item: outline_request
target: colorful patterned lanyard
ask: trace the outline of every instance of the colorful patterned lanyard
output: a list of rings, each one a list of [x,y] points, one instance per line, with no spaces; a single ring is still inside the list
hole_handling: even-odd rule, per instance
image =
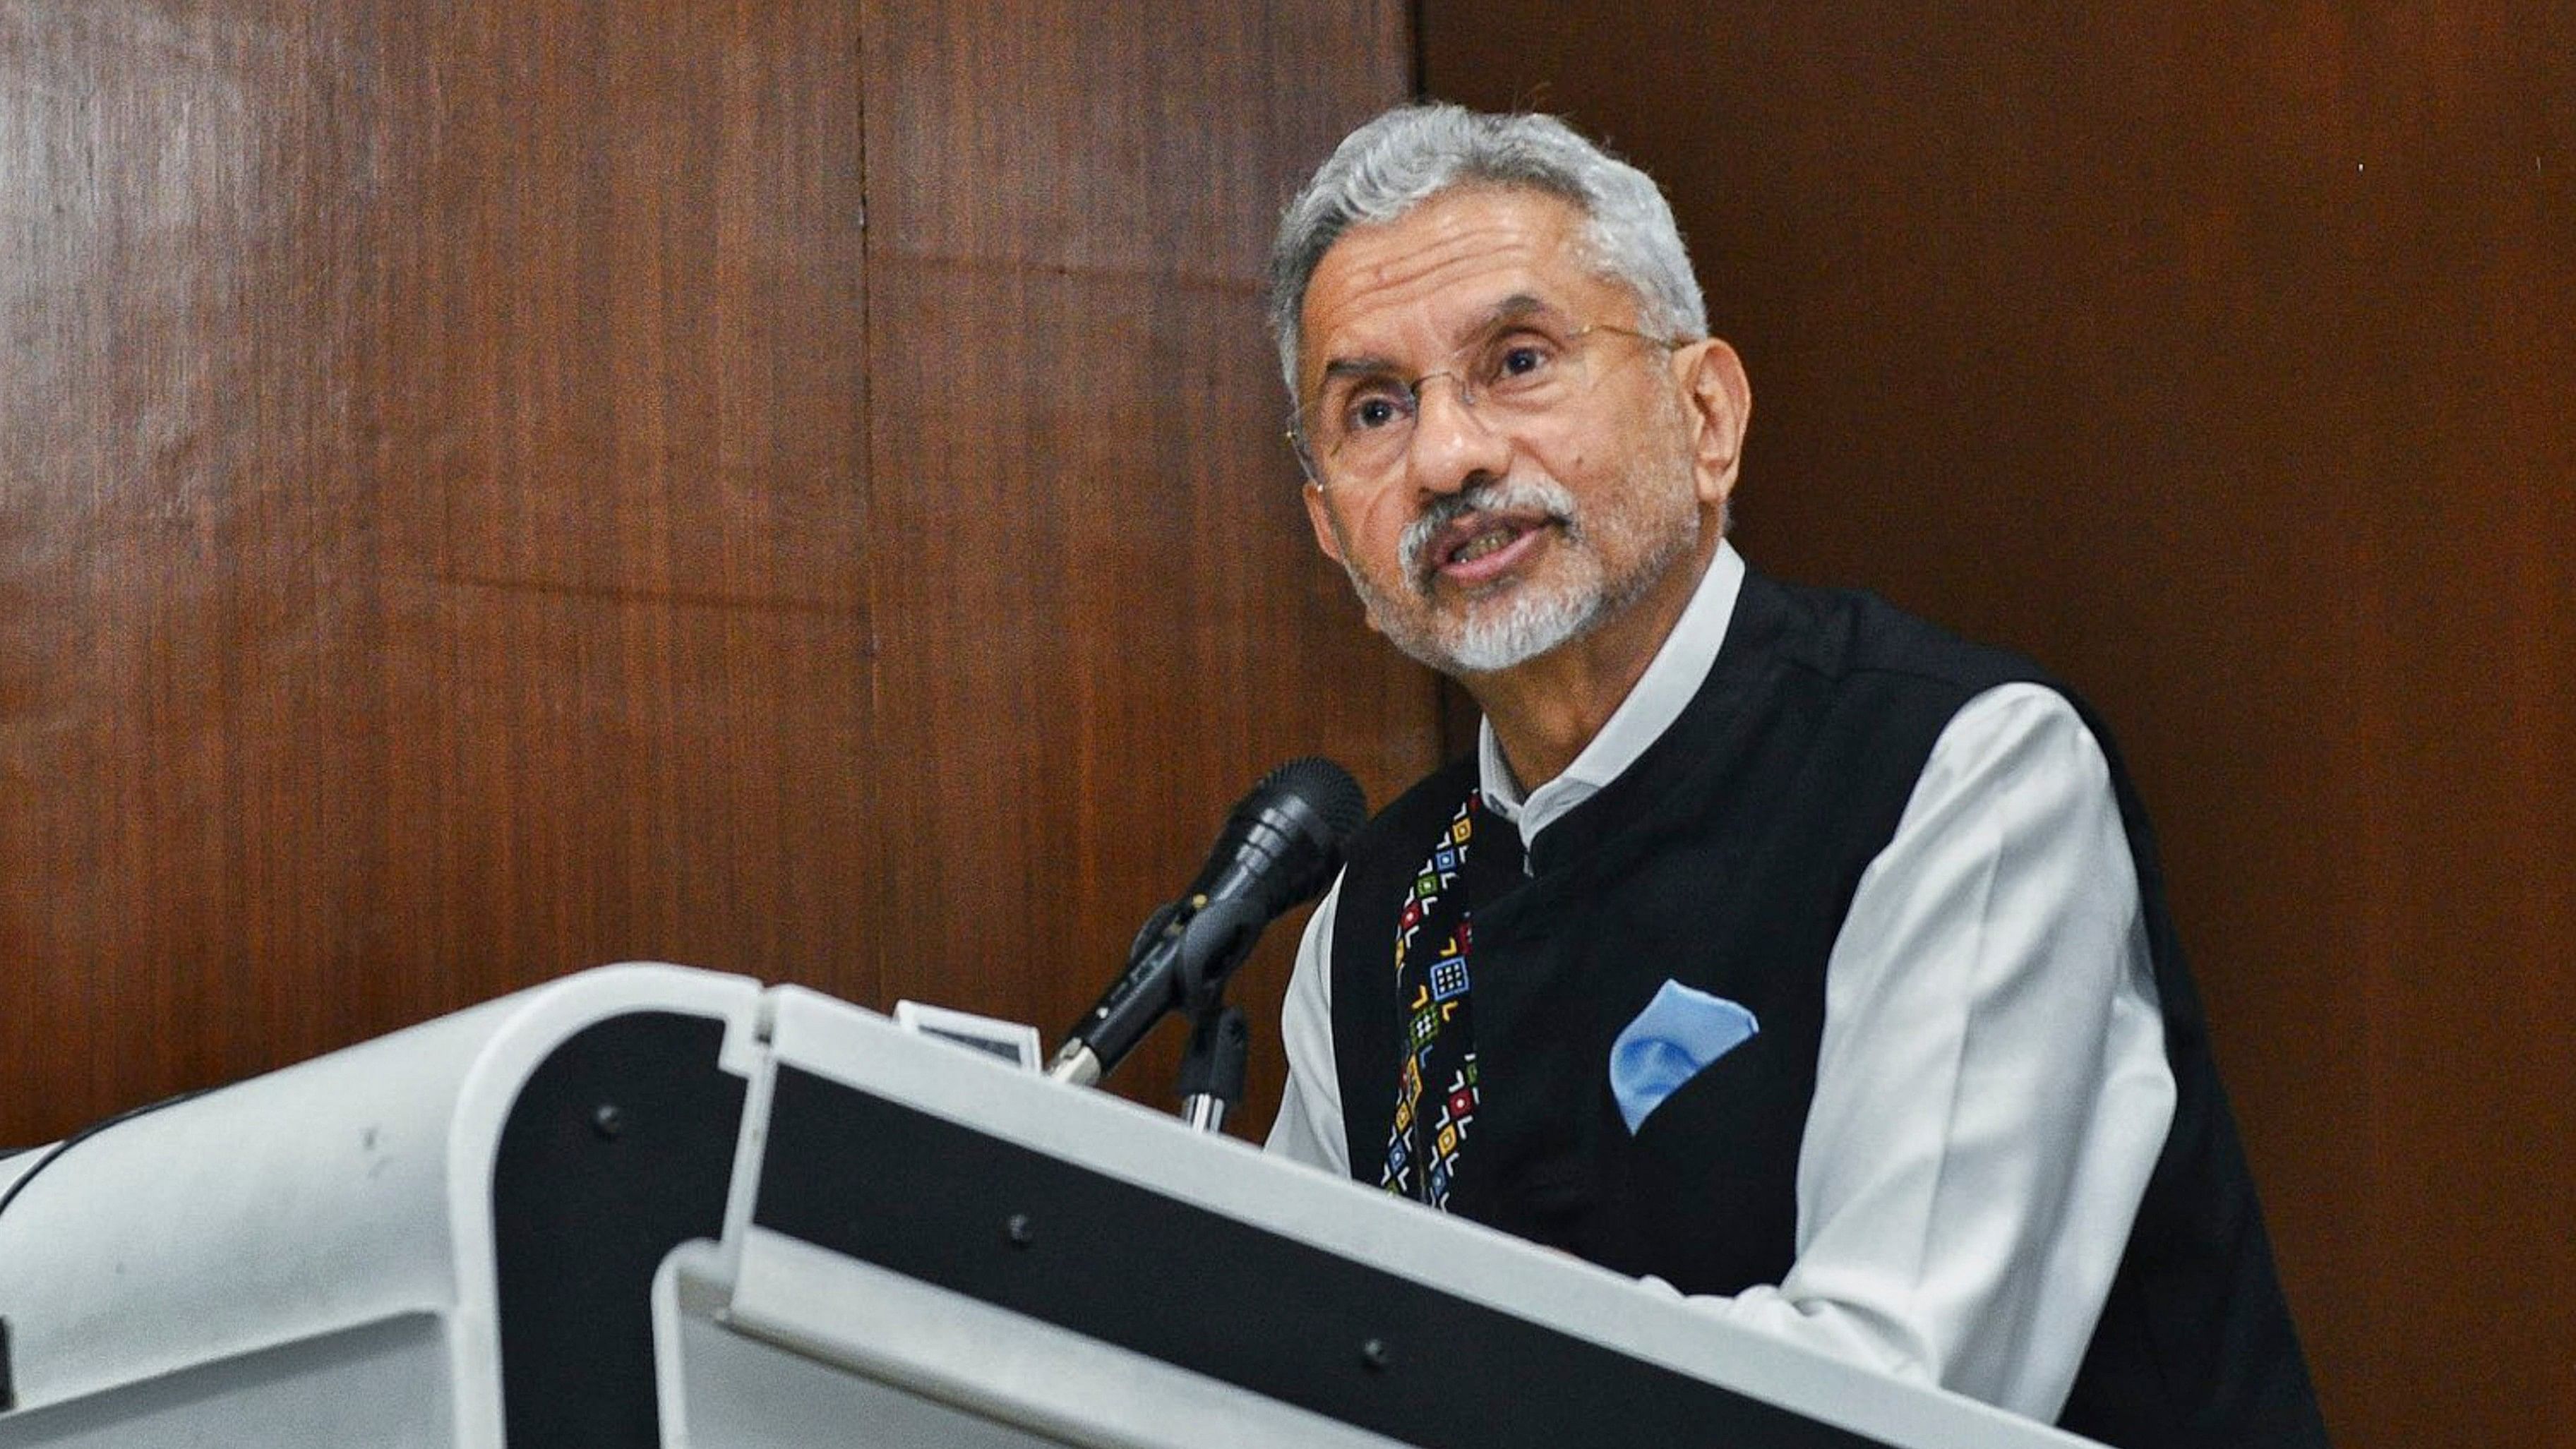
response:
[[[1478,1104],[1478,1071],[1468,1013],[1470,917],[1462,878],[1475,825],[1482,814],[1481,794],[1471,793],[1433,848],[1412,885],[1400,918],[1394,952],[1399,999],[1405,1003],[1407,1048],[1400,1073],[1398,1097],[1380,1186],[1445,1211],[1461,1151]],[[1431,1103],[1426,1121],[1425,1083],[1445,1083]]]

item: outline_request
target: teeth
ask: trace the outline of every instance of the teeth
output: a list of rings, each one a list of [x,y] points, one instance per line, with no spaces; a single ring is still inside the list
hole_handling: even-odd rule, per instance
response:
[[[1452,554],[1452,561],[1462,563],[1471,562],[1505,547],[1511,540],[1512,534],[1505,529],[1479,535]]]

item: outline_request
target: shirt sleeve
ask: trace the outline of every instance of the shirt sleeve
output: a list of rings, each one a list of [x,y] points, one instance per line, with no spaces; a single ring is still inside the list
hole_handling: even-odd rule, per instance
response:
[[[1282,1009],[1281,1034],[1289,1071],[1281,1106],[1265,1145],[1266,1149],[1346,1177],[1349,1165],[1333,1042],[1330,993],[1333,926],[1342,881],[1339,876],[1310,917],[1302,937]]]
[[[2053,1420],[2070,1392],[2172,1117],[2174,1097],[2131,855],[2100,746],[2062,696],[2036,685],[2008,685],[1972,699],[1940,736],[1889,844],[1865,872],[1828,964],[1826,1020],[1798,1175],[1797,1257],[1781,1284],[1693,1302],[1734,1321],[1908,1378],[1940,1385],[2043,1421]]]

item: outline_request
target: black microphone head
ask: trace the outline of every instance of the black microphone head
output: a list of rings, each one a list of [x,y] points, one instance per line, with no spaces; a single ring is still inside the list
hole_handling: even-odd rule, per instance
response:
[[[1192,893],[1212,898],[1242,896],[1258,906],[1266,920],[1320,894],[1341,866],[1344,846],[1369,815],[1363,790],[1345,769],[1326,758],[1306,757],[1287,762],[1267,773],[1233,810]]]
[[[1309,756],[1288,761],[1269,772],[1255,787],[1256,795],[1280,790],[1309,806],[1325,840],[1337,854],[1369,817],[1364,789],[1346,769],[1326,757]]]

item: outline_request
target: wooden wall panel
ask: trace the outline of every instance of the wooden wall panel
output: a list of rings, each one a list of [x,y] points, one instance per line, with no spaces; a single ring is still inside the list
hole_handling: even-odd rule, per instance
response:
[[[1279,203],[1344,128],[1402,93],[1412,64],[1404,6],[1337,0],[1281,7],[863,6],[834,1],[21,0],[0,6],[0,1062],[0,1143],[39,1141],[124,1105],[273,1067],[584,965],[651,956],[796,981],[875,1005],[904,994],[1036,1021],[1052,1038],[1114,971],[1137,921],[1188,878],[1226,809],[1270,763],[1317,749],[1345,758],[1379,795],[1432,762],[1438,703],[1427,677],[1379,648],[1307,540],[1256,301],[1264,242]],[[1279,1087],[1273,1016],[1293,931],[1279,931],[1240,992],[1264,1023],[1248,1130],[1265,1124]],[[1175,1050],[1168,1034],[1120,1087],[1163,1100]]]
[[[644,955],[813,979],[862,995],[877,985],[856,900],[872,875],[861,436],[857,19],[843,4],[113,3],[0,6],[0,783],[0,1141],[41,1140],[118,1106],[275,1066],[589,963]]]
[[[873,583],[881,659],[875,752],[913,785],[886,798],[884,827],[899,844],[875,895],[886,932],[888,991],[1035,1020],[1052,1040],[1113,976],[1139,923],[1193,874],[1227,809],[1272,763],[1318,751],[1345,761],[1380,800],[1437,761],[1437,702],[1430,678],[1366,634],[1342,577],[1314,553],[1280,427],[1287,408],[1260,317],[1259,277],[1278,208],[1343,131],[1405,93],[1411,58],[1404,6],[1355,0],[1273,7],[1015,2],[982,6],[866,6]],[[1295,930],[1276,928],[1232,993],[1257,1022],[1249,1131],[1267,1123],[1282,1075],[1274,1024]],[[1168,1026],[1116,1079],[1121,1091],[1167,1103],[1178,1042]]]
[[[1754,561],[1791,577],[1867,584],[1968,631],[2031,650],[2086,690],[2117,724],[2163,834],[2175,897],[2339,1444],[2576,1443],[2575,1057],[2557,1039],[2576,1002],[2576,608],[2576,407],[2576,19],[2493,2],[2025,11],[1882,3],[1840,10],[1515,1],[1424,9],[1427,83],[1446,98],[1568,111],[1661,177],[1694,244],[1717,328],[1745,353],[1756,393],[1739,535]]]

